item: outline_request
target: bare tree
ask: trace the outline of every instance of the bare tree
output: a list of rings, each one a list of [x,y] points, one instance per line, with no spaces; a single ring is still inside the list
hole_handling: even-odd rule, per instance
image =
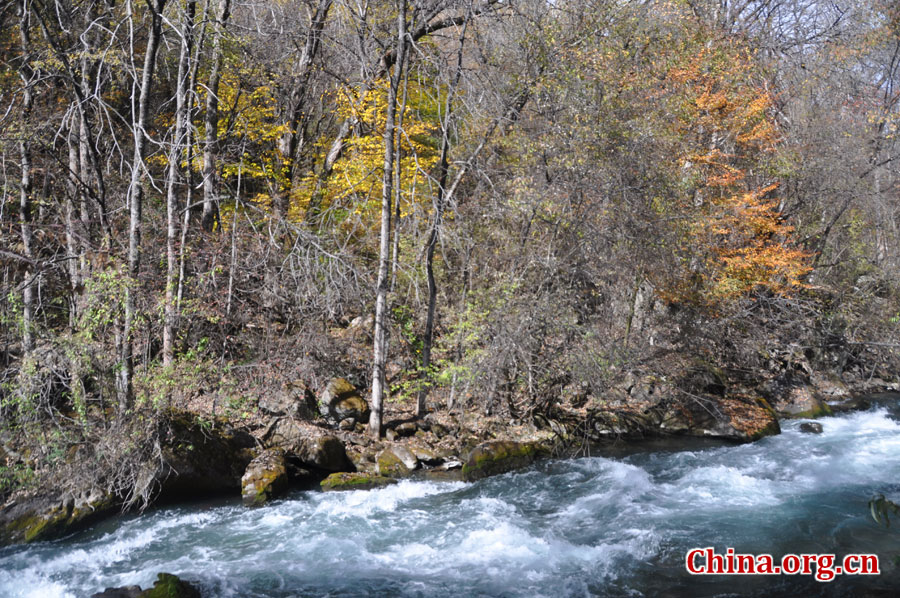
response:
[[[20,5],[19,26],[21,53],[21,65],[19,69],[19,75],[23,85],[21,117],[21,130],[19,143],[21,176],[20,183],[20,196],[19,217],[26,268],[22,296],[23,353],[27,355],[34,349],[35,271],[32,270],[34,263],[34,237],[32,227],[32,181],[31,148],[28,140],[31,114],[33,107],[33,86],[35,73],[31,66],[30,12],[28,0],[22,0]]]
[[[143,67],[139,81],[136,77],[133,89],[134,102],[132,122],[133,152],[130,183],[128,187],[127,200],[129,211],[128,273],[131,283],[126,287],[124,317],[120,342],[120,369],[117,389],[120,415],[124,414],[133,402],[132,380],[134,368],[133,351],[133,338],[136,304],[135,300],[141,260],[141,239],[143,196],[143,183],[145,170],[144,151],[147,135],[146,130],[149,100],[152,88],[156,57],[162,33],[163,11],[166,0],[148,0],[147,4],[150,15],[150,28],[144,55]],[[134,49],[134,28],[136,17],[133,4],[129,1],[127,5],[130,31],[130,40]]]
[[[398,5],[397,32],[394,54],[396,58],[394,71],[391,77],[387,100],[387,109],[384,139],[384,154],[382,188],[382,201],[378,276],[376,289],[375,324],[373,355],[372,393],[372,413],[369,424],[370,432],[376,438],[380,437],[382,429],[383,403],[385,388],[385,366],[388,349],[386,333],[388,307],[387,303],[390,280],[391,249],[390,247],[395,154],[394,147],[396,131],[395,126],[399,87],[402,80],[402,70],[408,45],[407,32],[407,0],[401,0]]]
[[[180,173],[180,163],[187,139],[186,131],[189,123],[188,99],[191,70],[190,60],[192,52],[194,21],[196,10],[196,0],[187,0],[182,12],[180,37],[181,39],[176,87],[175,125],[168,158],[168,171],[166,179],[167,232],[166,243],[167,269],[165,294],[163,338],[163,366],[171,366],[173,362],[175,329],[178,258],[176,250],[176,243],[179,209],[177,190]]]
[[[201,221],[202,228],[207,231],[212,230],[218,218],[218,194],[216,156],[218,136],[219,112],[219,88],[223,59],[222,44],[231,9],[231,0],[220,0],[220,11],[215,20],[213,29],[211,50],[213,59],[206,91],[205,122],[205,135],[202,160],[203,166],[203,205]]]

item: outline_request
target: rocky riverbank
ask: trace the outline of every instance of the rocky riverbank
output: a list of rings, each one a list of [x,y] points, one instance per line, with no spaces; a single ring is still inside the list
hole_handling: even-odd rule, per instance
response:
[[[871,402],[854,397],[850,389],[812,377],[803,385],[791,377],[767,382],[759,393],[735,391],[719,396],[682,397],[662,380],[649,378],[632,383],[627,400],[591,400],[580,406],[556,404],[545,413],[534,413],[529,421],[506,420],[476,414],[435,411],[418,420],[396,405],[388,411],[385,439],[375,441],[367,433],[368,404],[346,379],[332,379],[318,398],[305,389],[260,402],[258,416],[251,426],[238,427],[224,420],[209,421],[187,412],[167,412],[159,436],[161,459],[143,483],[152,486],[157,500],[173,501],[217,495],[241,495],[247,506],[259,506],[295,488],[319,488],[330,491],[374,488],[408,477],[474,480],[523,467],[544,456],[572,456],[592,444],[675,436],[714,438],[747,443],[779,432],[779,418],[814,418],[840,409],[868,408]],[[51,489],[13,495],[0,510],[0,541],[5,544],[47,540],[78,530],[120,510],[127,500],[88,486],[81,492],[54,493]],[[864,390],[892,390],[885,384]]]

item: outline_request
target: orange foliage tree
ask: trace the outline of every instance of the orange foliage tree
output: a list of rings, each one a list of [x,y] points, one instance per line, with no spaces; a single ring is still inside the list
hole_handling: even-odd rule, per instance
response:
[[[682,271],[675,273],[662,292],[667,300],[715,305],[754,293],[790,294],[805,286],[804,279],[810,270],[810,254],[794,245],[792,238],[793,227],[786,222],[779,205],[777,176],[771,167],[781,139],[773,113],[773,97],[766,88],[751,51],[732,39],[718,42],[705,41],[698,49],[688,49],[667,71],[665,81],[676,117],[672,125],[682,148],[677,160],[683,194],[670,206],[680,215],[681,259]]]

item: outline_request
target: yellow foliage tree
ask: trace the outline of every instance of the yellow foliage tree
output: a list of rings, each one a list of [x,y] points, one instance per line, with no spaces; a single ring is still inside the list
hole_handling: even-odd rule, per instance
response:
[[[352,119],[356,123],[356,134],[345,142],[342,159],[337,162],[323,188],[321,210],[329,210],[334,221],[354,224],[361,221],[365,227],[376,226],[381,208],[381,190],[384,153],[384,132],[387,112],[388,80],[382,79],[365,89],[344,87],[335,98],[336,114],[341,119]],[[405,216],[415,204],[418,198],[430,197],[428,175],[437,164],[440,129],[437,117],[439,99],[431,98],[418,82],[409,81],[405,91],[405,102],[397,109],[397,118],[402,126],[397,142],[399,160],[395,167],[400,174],[397,186],[399,192],[401,216]],[[310,172],[293,191],[290,218],[301,220],[316,186],[316,175]],[[320,141],[320,154],[324,157],[329,139]]]

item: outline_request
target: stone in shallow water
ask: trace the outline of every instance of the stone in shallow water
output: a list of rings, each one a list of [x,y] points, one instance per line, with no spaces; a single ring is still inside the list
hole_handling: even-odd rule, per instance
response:
[[[805,422],[800,425],[800,431],[804,433],[813,434],[821,434],[823,431],[823,427],[821,423],[815,422]]]
[[[115,588],[106,588],[103,592],[99,592],[92,595],[91,598],[139,598],[142,592],[141,587],[134,585],[130,586]]]
[[[478,445],[470,452],[462,469],[462,476],[465,481],[473,481],[494,475],[500,474],[530,465],[536,458],[541,450],[539,444],[534,442],[491,441]]]
[[[347,490],[367,490],[397,483],[395,479],[359,472],[348,473],[344,472],[338,472],[330,475],[321,482],[321,487],[324,491]]]
[[[93,594],[90,598],[201,598],[200,592],[192,585],[171,574],[165,573],[159,573],[157,579],[152,588],[142,591],[139,586],[128,586],[117,588],[107,588],[102,592]]]

